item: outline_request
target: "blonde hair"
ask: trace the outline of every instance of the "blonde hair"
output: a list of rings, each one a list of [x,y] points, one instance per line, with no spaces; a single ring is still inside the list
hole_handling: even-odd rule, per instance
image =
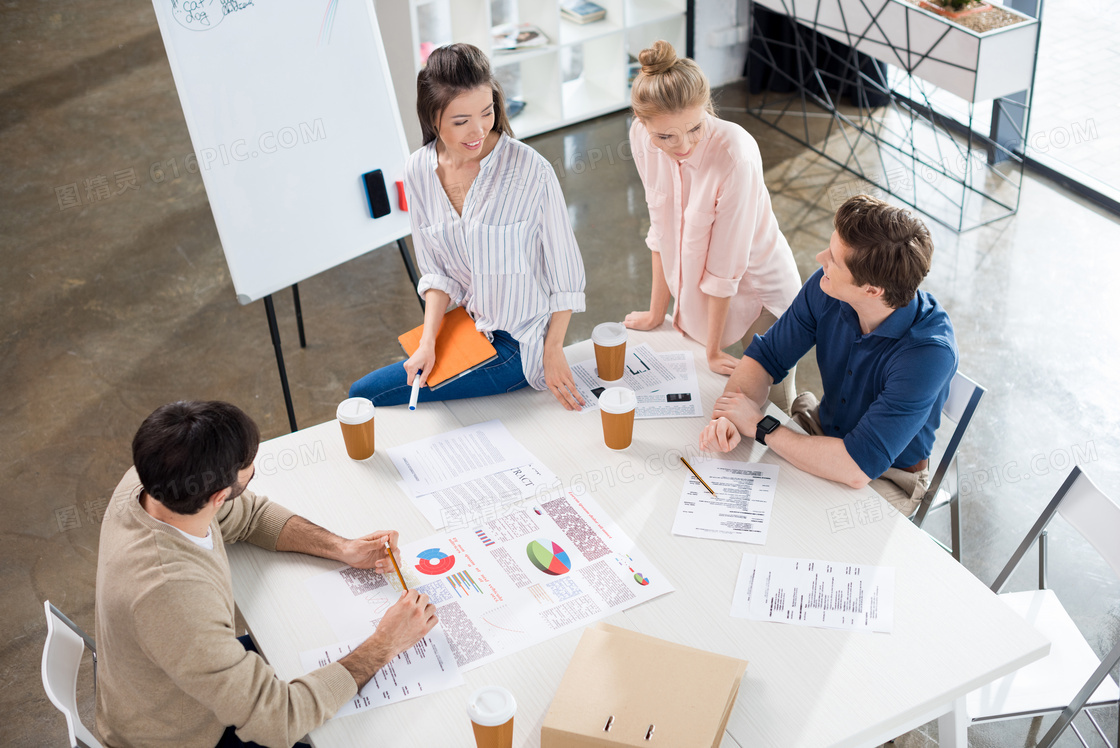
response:
[[[711,100],[709,81],[693,59],[678,57],[672,45],[665,40],[658,40],[649,48],[642,50],[638,58],[643,67],[633,82],[631,96],[633,113],[640,119],[702,107],[714,116],[715,110]]]

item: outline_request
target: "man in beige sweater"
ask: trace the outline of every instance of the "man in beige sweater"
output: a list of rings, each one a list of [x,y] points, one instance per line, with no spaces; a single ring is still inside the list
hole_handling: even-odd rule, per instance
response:
[[[222,402],[177,402],[159,408],[146,419],[133,439],[133,465],[114,492],[102,524],[96,585],[96,639],[99,656],[97,725],[106,746],[214,747],[251,741],[267,746],[289,746],[333,715],[386,663],[428,633],[437,622],[427,596],[408,591],[386,612],[374,634],[346,658],[284,683],[258,654],[246,650],[236,636],[231,576],[224,545],[242,540],[270,550],[301,552],[383,572],[392,570],[383,550],[387,539],[395,549],[398,533],[386,530],[351,540],[336,535],[245,489],[252,477],[260,433],[251,419],[236,407]]]

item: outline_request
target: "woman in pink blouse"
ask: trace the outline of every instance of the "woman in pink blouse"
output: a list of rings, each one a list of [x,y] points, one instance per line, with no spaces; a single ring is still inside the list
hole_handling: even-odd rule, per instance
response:
[[[650,309],[627,314],[625,326],[643,331],[662,325],[671,297],[675,299],[673,326],[706,346],[709,369],[729,376],[739,360],[721,350],[742,339],[766,309],[775,319],[787,309],[802,285],[790,247],[779,229],[763,179],[761,156],[756,142],[740,125],[715,118],[708,81],[694,61],[678,57],[670,44],[661,40],[639,54],[642,68],[632,87],[632,105],[635,117],[629,133],[634,159],[645,190],[652,225],[646,240],[652,252],[652,287]],[[792,375],[782,389],[784,394],[792,389]]]

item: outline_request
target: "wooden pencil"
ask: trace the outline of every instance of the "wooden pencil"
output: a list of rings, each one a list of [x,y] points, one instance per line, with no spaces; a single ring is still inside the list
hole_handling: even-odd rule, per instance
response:
[[[408,588],[400,569],[394,557],[388,540],[386,540],[385,547],[394,568],[404,590],[407,592]]]
[[[711,495],[716,496],[714,491],[704,480],[685,458],[681,456],[681,461],[688,469],[701,483]]]

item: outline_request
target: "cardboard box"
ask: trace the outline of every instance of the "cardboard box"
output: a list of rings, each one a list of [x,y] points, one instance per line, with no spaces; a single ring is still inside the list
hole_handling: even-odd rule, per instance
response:
[[[748,662],[681,645],[601,623],[585,630],[542,725],[541,748],[614,748],[623,746],[666,747],[720,745],[746,667]]]

